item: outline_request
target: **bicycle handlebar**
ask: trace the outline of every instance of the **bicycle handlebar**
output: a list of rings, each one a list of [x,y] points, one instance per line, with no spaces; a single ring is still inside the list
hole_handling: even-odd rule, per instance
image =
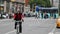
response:
[[[20,20],[18,21],[14,21],[17,22],[23,22]]]

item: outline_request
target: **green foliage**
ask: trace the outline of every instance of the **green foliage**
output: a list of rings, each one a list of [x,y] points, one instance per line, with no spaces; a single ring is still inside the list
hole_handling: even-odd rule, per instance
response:
[[[44,0],[46,4],[45,7],[49,7],[52,6],[50,2],[50,0]]]
[[[30,0],[29,4],[31,5],[36,3],[36,5],[41,5],[45,7],[53,6],[50,4],[50,0]]]

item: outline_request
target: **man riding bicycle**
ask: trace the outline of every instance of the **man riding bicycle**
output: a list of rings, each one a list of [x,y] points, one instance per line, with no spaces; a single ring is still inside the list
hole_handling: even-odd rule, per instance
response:
[[[22,13],[23,12],[19,11],[15,13],[14,16],[14,20],[17,21],[21,21],[22,20],[23,21],[22,17],[23,17]],[[19,22],[19,33],[22,33],[22,22]],[[15,28],[16,30],[17,23],[16,21],[15,24]]]

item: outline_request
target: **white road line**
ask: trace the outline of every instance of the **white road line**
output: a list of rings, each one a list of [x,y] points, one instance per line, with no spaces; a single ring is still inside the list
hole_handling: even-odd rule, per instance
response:
[[[50,32],[47,34],[54,34],[55,28],[52,28],[54,29]]]
[[[11,31],[4,34],[10,34],[16,31],[17,30],[15,30]]]
[[[47,34],[55,34],[54,31],[56,30],[56,26],[55,26],[52,31]],[[56,25],[56,24],[55,23],[55,25]]]
[[[0,26],[2,27],[3,26],[7,26],[11,24],[2,24]]]

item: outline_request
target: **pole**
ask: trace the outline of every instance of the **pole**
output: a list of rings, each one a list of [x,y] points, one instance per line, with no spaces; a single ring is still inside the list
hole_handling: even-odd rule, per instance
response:
[[[4,12],[6,12],[6,1],[4,1]]]
[[[60,17],[60,0],[59,0],[58,11]]]
[[[54,5],[53,2],[54,4],[53,0],[52,1],[52,6],[54,6]]]

